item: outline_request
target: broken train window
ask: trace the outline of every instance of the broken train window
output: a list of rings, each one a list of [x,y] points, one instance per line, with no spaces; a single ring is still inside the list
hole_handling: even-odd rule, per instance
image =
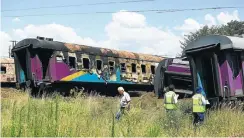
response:
[[[72,68],[76,68],[76,58],[74,57],[69,57],[69,66]]]
[[[58,55],[56,57],[56,61],[59,62],[63,62],[64,60],[62,56]]]
[[[125,63],[120,63],[120,66],[121,72],[126,72],[126,67]]]
[[[151,73],[154,74],[155,74],[155,66],[153,65],[151,65]]]
[[[85,69],[89,69],[90,67],[90,62],[89,58],[83,58],[83,68]]]
[[[6,74],[6,67],[5,66],[1,66],[1,74]]]
[[[136,73],[136,64],[134,63],[132,63],[132,73]]]
[[[109,61],[109,68],[110,72],[113,72],[115,64],[114,61]]]
[[[234,78],[238,76],[241,69],[241,64],[240,66],[241,61],[240,60],[240,56],[238,54],[234,53],[232,55],[231,53],[231,58],[230,62],[231,60],[230,64],[231,62],[231,67],[233,75]]]
[[[96,66],[97,70],[102,70],[102,61],[100,60],[96,60]]]
[[[142,64],[141,67],[142,73],[146,73],[146,66]]]

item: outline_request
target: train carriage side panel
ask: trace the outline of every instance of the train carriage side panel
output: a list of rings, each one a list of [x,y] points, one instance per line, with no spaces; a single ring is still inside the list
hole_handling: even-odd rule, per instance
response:
[[[183,61],[182,59],[178,58],[168,58],[164,59],[160,62],[158,68],[157,66],[156,75],[154,81],[155,81],[154,85],[154,89],[156,94],[160,99],[167,90],[167,87],[171,84],[173,84],[175,87],[175,92],[179,94],[180,96],[180,98],[187,97],[192,95],[191,74],[189,64],[189,62],[187,61]]]
[[[152,71],[150,71],[151,66],[160,61],[162,57],[150,55],[133,53],[132,52],[120,51],[102,48],[59,42],[40,39],[35,39],[29,38],[21,41],[12,49],[16,62],[16,66],[20,66],[17,71],[18,83],[29,84],[35,84],[29,87],[38,87],[42,84],[46,85],[59,83],[74,85],[81,85],[84,83],[95,83],[105,85],[109,84],[116,85],[140,85],[144,87],[152,86]]]
[[[10,58],[2,58],[0,59],[1,67],[1,84],[8,83],[14,83],[16,82],[15,71],[14,59]]]
[[[202,84],[203,89],[206,93],[206,97],[210,100],[210,103],[215,104],[219,101],[226,100],[231,100],[244,98],[244,82],[243,84],[244,79],[243,68],[242,64],[243,60],[242,54],[244,50],[243,43],[244,45],[244,39],[242,38],[228,36],[218,35],[210,35],[206,36],[202,36],[197,40],[190,43],[186,48],[185,52],[188,58],[191,59],[191,69],[196,71],[193,74],[193,85],[196,87]]]

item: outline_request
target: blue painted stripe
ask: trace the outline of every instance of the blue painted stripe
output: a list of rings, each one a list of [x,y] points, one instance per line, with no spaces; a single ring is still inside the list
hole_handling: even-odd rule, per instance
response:
[[[202,95],[206,97],[206,94],[202,85],[202,83],[199,73],[197,73],[198,83],[198,87],[201,87],[202,89]]]
[[[23,70],[21,68],[20,70],[20,80],[21,84],[23,82],[25,82],[25,75]]]
[[[82,75],[71,80],[71,81],[80,82],[92,82],[101,83],[105,83],[106,81],[102,78],[99,79],[98,75],[96,74],[91,74],[87,73],[87,74]],[[121,82],[121,80],[117,78],[116,81],[108,80],[107,83],[111,83],[126,84],[135,84],[135,83],[122,80]]]

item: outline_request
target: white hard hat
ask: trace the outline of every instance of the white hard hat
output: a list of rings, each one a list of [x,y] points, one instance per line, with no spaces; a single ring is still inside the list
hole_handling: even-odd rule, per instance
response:
[[[122,87],[118,87],[118,91],[124,91],[124,88]]]

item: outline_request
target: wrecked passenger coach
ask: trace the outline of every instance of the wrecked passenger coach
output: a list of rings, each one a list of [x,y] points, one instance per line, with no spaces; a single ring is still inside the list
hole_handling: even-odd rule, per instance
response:
[[[44,38],[38,36],[38,39],[31,38],[25,39],[19,42],[13,47],[12,52],[15,62],[17,83],[21,86],[25,86],[37,89],[38,91],[50,86],[59,88],[63,90],[65,89],[78,88],[78,89],[82,87],[90,89],[98,89],[97,91],[107,88],[113,92],[106,90],[107,94],[112,95],[117,92],[114,88],[118,86],[124,86],[128,90],[153,90],[153,79],[158,62],[162,60],[162,57],[144,54],[139,54],[130,52],[114,50],[102,48],[59,42]]]
[[[197,86],[201,86],[204,90],[202,94],[204,95],[213,103],[224,100],[230,100],[243,99],[244,95],[244,38],[226,36],[216,35],[212,35],[208,36],[204,36],[194,41],[185,47],[185,53],[188,59],[190,64],[194,89],[193,91],[195,92]]]
[[[193,94],[192,89],[192,78],[189,63],[189,61],[185,61],[185,59],[181,58],[166,58],[162,60],[157,67],[156,72],[154,79],[154,90],[156,95],[160,98],[162,98],[165,92],[167,92],[167,87],[171,84],[173,84],[175,87],[175,91],[180,97],[178,98],[184,98],[189,97]]]
[[[0,59],[1,67],[1,87],[10,86],[14,86],[15,82],[16,84],[15,70],[14,59],[12,58],[2,58]]]

